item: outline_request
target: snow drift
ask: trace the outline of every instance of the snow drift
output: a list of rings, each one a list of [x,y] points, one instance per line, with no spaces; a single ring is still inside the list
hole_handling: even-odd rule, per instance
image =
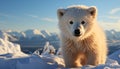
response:
[[[20,48],[20,45],[12,43],[13,42],[8,41],[8,36],[4,33],[0,31],[0,69],[49,69],[64,68],[64,62],[61,55],[61,50],[60,48],[56,55],[52,53],[50,53],[50,50],[54,50],[51,52],[55,52],[55,50],[53,46],[48,43],[50,42],[47,42],[44,48],[45,48],[42,55],[39,54],[39,51],[32,53],[34,54],[29,54],[29,55],[22,52]],[[110,69],[115,69],[120,68],[120,50],[117,51],[113,53],[114,54],[109,55],[107,60],[106,63],[107,64],[95,66],[87,65],[82,67],[78,67],[81,68],[88,69],[92,68],[97,69],[105,69],[103,68],[107,69],[105,68]]]

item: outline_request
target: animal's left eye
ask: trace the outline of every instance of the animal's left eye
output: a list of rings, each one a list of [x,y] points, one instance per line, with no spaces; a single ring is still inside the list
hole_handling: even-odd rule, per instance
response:
[[[82,21],[81,24],[85,24],[85,21]]]
[[[71,24],[73,24],[73,21],[68,22]]]

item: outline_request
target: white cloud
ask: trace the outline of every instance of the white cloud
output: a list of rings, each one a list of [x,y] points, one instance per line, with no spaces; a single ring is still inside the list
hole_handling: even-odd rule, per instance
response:
[[[41,20],[49,22],[57,22],[57,19],[49,18],[42,18]]]
[[[39,16],[29,14],[28,16],[35,18],[39,18]]]
[[[47,17],[43,18],[38,17],[40,16],[30,14],[28,15],[26,15],[31,17],[34,18],[39,19],[40,20],[50,22],[57,22],[57,19]]]
[[[114,19],[120,19],[120,17],[118,16],[110,16],[107,18]]]
[[[2,13],[0,13],[0,17],[5,17],[9,18],[7,17],[11,18],[12,17],[16,17],[16,16],[8,14]]]
[[[113,29],[117,31],[120,31],[120,17],[117,15],[113,15],[115,14],[119,12],[120,12],[120,8],[115,8],[110,11],[108,16],[99,16],[101,20],[103,19],[103,21],[98,21],[100,22],[99,23],[103,28],[104,30],[108,30]],[[104,21],[104,20],[105,20],[106,21]]]
[[[113,16],[109,15],[111,16],[98,16],[103,19],[104,18],[114,19],[118,19],[116,20],[120,19],[120,17],[118,16]]]
[[[99,21],[99,24],[106,30],[115,29],[113,30],[120,31],[120,20],[117,20],[119,21],[115,23],[113,22],[107,22]]]
[[[113,14],[114,14],[120,11],[120,8],[115,8],[113,9],[108,13]]]

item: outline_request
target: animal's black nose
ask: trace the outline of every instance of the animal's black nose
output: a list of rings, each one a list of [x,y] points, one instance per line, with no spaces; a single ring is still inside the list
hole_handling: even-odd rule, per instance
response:
[[[78,29],[77,28],[74,32],[75,37],[76,36],[80,36],[80,30]]]

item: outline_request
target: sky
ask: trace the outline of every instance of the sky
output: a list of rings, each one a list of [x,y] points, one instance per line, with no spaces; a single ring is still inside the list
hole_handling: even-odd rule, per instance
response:
[[[106,30],[115,29],[115,30],[120,31],[120,0],[0,0],[0,30],[7,30],[22,31],[30,29],[34,29],[45,30],[52,32],[58,32],[58,24],[57,13],[57,9],[61,8],[65,8],[71,5],[81,5],[92,6],[96,6],[98,10],[98,19],[97,19],[100,25]]]

